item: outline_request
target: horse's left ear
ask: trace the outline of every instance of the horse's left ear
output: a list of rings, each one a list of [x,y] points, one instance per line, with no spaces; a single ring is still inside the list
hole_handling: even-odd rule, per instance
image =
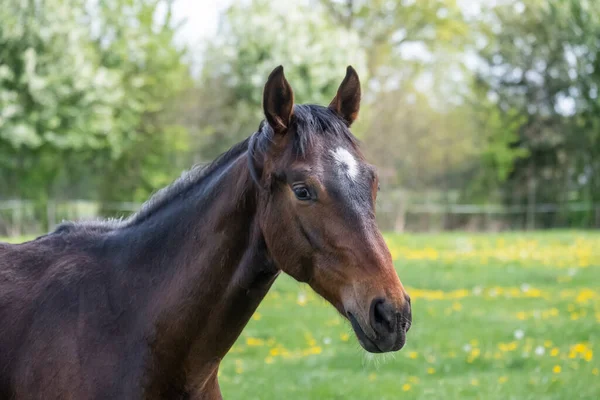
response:
[[[352,66],[347,67],[346,75],[339,87],[336,95],[330,104],[329,107],[344,119],[349,126],[354,122],[358,115],[360,104],[361,94],[360,83],[358,75]]]
[[[283,71],[281,64],[272,71],[265,85],[263,95],[263,107],[266,120],[276,134],[284,134],[288,129],[293,112],[294,98],[293,91],[285,77]]]

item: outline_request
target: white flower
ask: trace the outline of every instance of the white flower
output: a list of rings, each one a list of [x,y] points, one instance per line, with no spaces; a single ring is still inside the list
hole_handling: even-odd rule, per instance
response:
[[[517,329],[514,333],[514,335],[515,339],[520,340],[525,336],[525,332],[521,329]]]
[[[297,299],[297,304],[304,306],[306,304],[307,300],[307,298],[305,294],[303,293],[299,293]]]

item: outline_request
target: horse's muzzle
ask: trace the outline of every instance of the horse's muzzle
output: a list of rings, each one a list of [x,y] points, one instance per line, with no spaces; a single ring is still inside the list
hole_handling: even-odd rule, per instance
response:
[[[382,353],[400,350],[406,342],[406,334],[410,328],[412,323],[412,316],[410,299],[407,295],[402,310],[398,310],[394,305],[382,298],[375,298],[370,306],[368,326],[365,330],[352,312],[348,311],[347,315],[357,336],[359,342],[364,349],[372,353]]]

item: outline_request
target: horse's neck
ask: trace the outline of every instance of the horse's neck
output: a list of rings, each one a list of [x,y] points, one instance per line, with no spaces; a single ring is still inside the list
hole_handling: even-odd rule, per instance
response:
[[[153,281],[160,280],[150,297],[146,312],[153,325],[153,348],[155,363],[162,371],[170,369],[190,371],[198,378],[191,384],[196,387],[203,385],[203,380],[210,371],[202,371],[225,355],[270,287],[278,272],[268,257],[256,216],[256,194],[244,158],[240,156],[209,182],[211,194],[204,193],[204,200],[197,202],[192,198],[177,200],[182,204],[171,204],[165,215],[156,216],[164,222],[147,220],[149,237],[140,234],[140,242],[146,248],[133,251],[152,261]]]

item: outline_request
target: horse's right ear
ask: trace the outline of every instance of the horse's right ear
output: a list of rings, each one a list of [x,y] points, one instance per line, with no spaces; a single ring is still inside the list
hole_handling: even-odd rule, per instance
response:
[[[294,98],[293,91],[291,87],[284,76],[283,67],[280,65],[272,71],[265,85],[263,95],[263,106],[265,117],[267,121],[276,134],[285,134],[289,126],[293,112]]]
[[[348,66],[345,78],[344,79],[339,87],[336,95],[328,107],[344,119],[349,127],[354,122],[358,115],[360,106],[361,94],[360,81],[357,73],[352,66]]]

